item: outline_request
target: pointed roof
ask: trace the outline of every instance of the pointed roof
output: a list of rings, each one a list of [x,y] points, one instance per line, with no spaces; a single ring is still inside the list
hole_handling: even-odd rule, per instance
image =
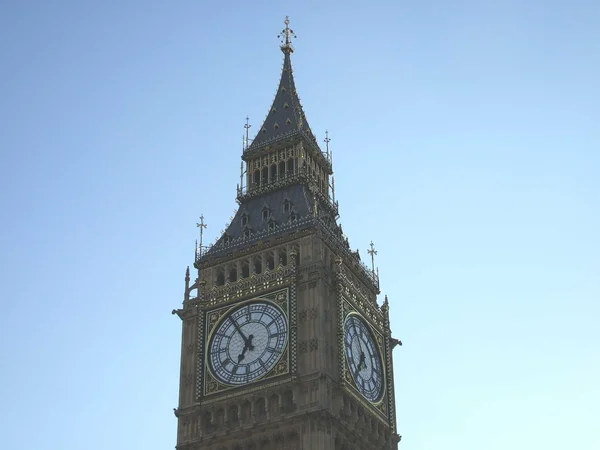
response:
[[[252,143],[246,150],[251,151],[281,139],[286,139],[294,135],[303,135],[316,144],[316,139],[310,128],[298,96],[295,85],[290,55],[294,50],[290,39],[295,36],[293,32],[289,27],[289,20],[286,16],[286,27],[280,35],[282,39],[281,49],[284,54],[284,62],[280,81],[278,89],[269,112]]]

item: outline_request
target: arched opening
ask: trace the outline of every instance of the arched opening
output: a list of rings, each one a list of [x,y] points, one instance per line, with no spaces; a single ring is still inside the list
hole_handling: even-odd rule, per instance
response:
[[[290,413],[295,411],[295,404],[293,400],[293,392],[290,390],[288,390],[284,392],[282,399],[282,408],[284,413]]]
[[[286,173],[285,161],[281,161],[279,164],[278,173],[279,171],[279,177],[280,179],[284,177],[285,177]]]
[[[283,248],[279,250],[279,264],[283,266],[286,266],[287,264],[287,250],[284,248]]]
[[[221,269],[217,269],[217,273],[215,283],[217,286],[221,286],[225,284],[225,272],[224,268],[219,268]]]
[[[276,164],[272,164],[270,170],[270,182],[274,182],[277,181],[277,166]]]
[[[238,274],[237,271],[237,267],[234,265],[230,267],[229,272],[229,276],[228,280],[231,282],[233,282],[237,281]]]
[[[238,410],[238,406],[236,405],[231,405],[228,409],[228,420],[229,424],[233,426],[237,426],[239,423]]]
[[[258,420],[262,420],[266,419],[266,408],[265,399],[261,397],[256,401],[255,406],[255,415]]]
[[[205,412],[202,417],[202,429],[206,432],[210,432],[212,429],[212,417],[211,412]]]
[[[249,401],[245,401],[242,406],[242,421],[245,425],[246,424],[251,422],[251,404]]]
[[[259,256],[255,256],[253,260],[254,269],[254,273],[257,274],[263,273],[262,272],[262,259],[260,255]]]
[[[279,416],[280,411],[279,410],[279,396],[276,394],[270,395],[268,408],[271,418]]]
[[[273,252],[269,252],[267,256],[267,262],[266,260],[267,269],[269,270],[273,270],[275,267],[275,261],[274,254]]]
[[[260,172],[258,169],[254,171],[253,180],[253,187],[257,187],[260,186]]]
[[[248,278],[250,275],[250,264],[249,260],[244,260],[242,263],[242,275],[241,273],[242,278]]]
[[[268,178],[269,172],[268,167],[264,167],[262,170],[261,179],[261,183],[262,185],[266,185],[269,181]]]
[[[215,422],[216,426],[222,426],[224,423],[224,410],[221,408],[217,410],[215,416]]]

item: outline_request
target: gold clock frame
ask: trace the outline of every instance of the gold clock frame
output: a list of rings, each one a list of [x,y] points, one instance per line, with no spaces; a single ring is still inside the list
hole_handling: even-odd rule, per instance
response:
[[[349,379],[353,388],[359,393],[363,400],[374,406],[380,405],[386,398],[387,373],[385,362],[385,350],[383,346],[383,336],[375,330],[371,323],[361,314],[356,311],[348,311],[345,315],[343,321],[343,327],[341,332],[345,341],[345,325],[347,321],[351,316],[355,316],[364,322],[376,345],[382,373],[381,391],[378,400],[373,402],[367,399],[360,391],[349,368],[349,364],[346,353],[344,346],[344,359],[346,366],[345,378],[347,382]]]
[[[198,378],[200,382],[198,387],[199,397],[209,397],[234,390],[244,391],[261,383],[289,374],[294,371],[295,359],[291,357],[293,353],[292,348],[295,344],[296,338],[295,329],[296,325],[292,309],[295,309],[295,300],[292,289],[286,287],[270,292],[256,293],[251,297],[219,304],[218,306],[205,310],[200,318],[201,346],[202,352],[200,356],[201,360],[199,366],[200,372]],[[207,357],[212,336],[225,315],[233,310],[253,302],[261,302],[270,303],[282,312],[287,322],[288,332],[286,345],[281,355],[272,369],[263,376],[246,384],[240,385],[229,385],[218,380],[213,374]]]

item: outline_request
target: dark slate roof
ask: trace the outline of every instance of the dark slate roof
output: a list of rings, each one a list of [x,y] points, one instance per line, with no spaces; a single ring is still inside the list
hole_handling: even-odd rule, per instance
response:
[[[272,105],[262,125],[252,143],[246,151],[252,151],[264,145],[299,134],[304,136],[315,143],[317,143],[316,139],[309,126],[297,93],[294,80],[290,55],[291,51],[289,47],[281,47],[284,54],[284,62],[279,86]]]
[[[314,212],[314,200],[305,184],[293,184],[249,199],[241,205],[224,233],[212,247],[207,252],[207,256],[226,247],[235,247],[239,244],[246,243],[263,237],[267,234],[272,235],[283,234],[302,226],[307,219],[313,220]],[[284,205],[286,200],[290,202],[290,210],[285,212]],[[268,219],[263,219],[263,211],[266,207],[268,211]],[[247,216],[247,225],[243,225],[243,216]],[[251,236],[245,237],[244,232],[247,228]],[[292,214],[296,214],[296,221],[291,221]],[[269,222],[273,222],[272,228],[269,228]]]

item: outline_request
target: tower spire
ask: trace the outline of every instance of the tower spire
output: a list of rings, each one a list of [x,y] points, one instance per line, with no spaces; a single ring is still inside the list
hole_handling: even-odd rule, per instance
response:
[[[291,55],[294,51],[291,41],[297,36],[289,26],[289,17],[285,17],[285,27],[278,36],[281,41],[281,49],[284,54],[284,61],[279,86],[270,109],[262,125],[257,131],[255,137],[247,147],[245,153],[249,153],[281,140],[286,140],[295,136],[303,137],[311,144],[318,147],[318,143],[307,122],[295,85],[291,60]]]

